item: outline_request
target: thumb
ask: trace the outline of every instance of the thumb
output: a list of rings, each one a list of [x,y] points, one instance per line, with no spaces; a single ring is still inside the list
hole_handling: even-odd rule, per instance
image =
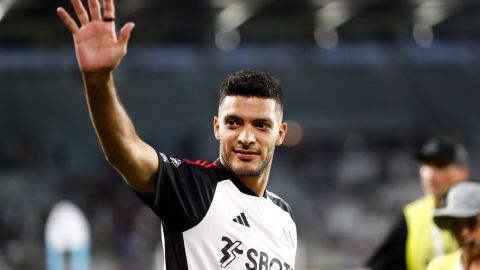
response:
[[[136,25],[132,22],[128,22],[122,27],[119,33],[119,35],[118,42],[123,46],[126,48],[129,39],[132,31],[135,26]]]

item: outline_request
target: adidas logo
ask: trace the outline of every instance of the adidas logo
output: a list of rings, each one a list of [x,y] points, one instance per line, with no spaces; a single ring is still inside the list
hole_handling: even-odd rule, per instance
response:
[[[244,213],[242,211],[242,213],[232,220],[235,222],[245,226],[250,227],[250,226]]]

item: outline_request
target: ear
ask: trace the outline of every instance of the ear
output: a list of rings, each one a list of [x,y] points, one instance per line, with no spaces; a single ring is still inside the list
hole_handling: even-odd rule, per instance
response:
[[[287,132],[287,124],[288,123],[284,122],[280,124],[278,138],[277,136],[276,145],[278,146],[282,144],[284,140],[285,136]]]
[[[469,167],[464,165],[463,167],[462,165],[462,178],[465,179],[469,178],[470,172],[470,171]]]
[[[219,123],[220,125],[219,120],[217,116],[214,117],[213,125],[215,138],[218,140],[220,140],[220,134],[219,129],[220,129],[219,125]]]

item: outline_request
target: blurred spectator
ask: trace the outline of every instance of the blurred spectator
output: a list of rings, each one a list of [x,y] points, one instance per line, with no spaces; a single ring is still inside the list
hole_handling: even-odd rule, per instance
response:
[[[366,264],[371,270],[379,270],[386,269],[393,270],[397,269],[420,270],[426,269],[429,261],[436,257],[452,251],[456,249],[456,244],[454,238],[449,232],[440,230],[433,222],[432,216],[435,208],[439,207],[444,194],[450,185],[466,179],[469,175],[468,160],[468,154],[464,146],[453,138],[442,136],[429,140],[420,150],[416,156],[421,163],[420,176],[425,195],[419,199],[406,205],[401,216],[397,220],[387,237],[371,257]]]
[[[460,248],[458,250],[447,255],[435,258],[428,266],[428,270],[450,270],[473,269],[477,269],[480,264],[480,197],[480,183],[476,181],[466,181],[455,185],[450,188],[446,196],[443,206],[435,210],[434,217],[434,222],[441,228],[450,231],[454,236]]]

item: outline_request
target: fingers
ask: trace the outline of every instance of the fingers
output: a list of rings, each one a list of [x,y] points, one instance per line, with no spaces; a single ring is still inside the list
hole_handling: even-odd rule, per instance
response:
[[[115,10],[113,2],[113,0],[104,0],[104,12],[103,17],[108,18],[115,18]]]
[[[93,20],[101,20],[101,16],[100,7],[98,0],[88,0],[88,2],[91,18]]]
[[[130,37],[132,31],[135,26],[135,24],[131,22],[128,22],[128,23],[124,25],[120,31],[118,41],[121,45],[125,47],[125,51],[126,50],[126,46]]]
[[[88,13],[81,1],[83,0],[71,0],[72,5],[78,18],[82,27],[90,22]],[[79,27],[73,18],[67,13],[63,7],[57,8],[57,12],[59,16],[63,22],[72,33],[74,33],[79,30]],[[88,4],[92,21],[98,21],[102,20],[101,9],[100,5],[98,0],[88,0]],[[115,8],[112,0],[104,0],[104,11],[103,18],[115,18]],[[129,37],[134,25],[133,23],[128,23],[122,28],[123,34],[124,32],[122,42],[128,42]]]
[[[89,20],[88,14],[83,5],[81,1],[82,0],[71,0],[72,5],[82,26],[83,25],[88,24]]]
[[[65,10],[64,8],[60,7],[58,8],[57,9],[57,13],[62,21],[66,26],[72,33],[75,33],[79,28],[76,23],[71,17]]]

